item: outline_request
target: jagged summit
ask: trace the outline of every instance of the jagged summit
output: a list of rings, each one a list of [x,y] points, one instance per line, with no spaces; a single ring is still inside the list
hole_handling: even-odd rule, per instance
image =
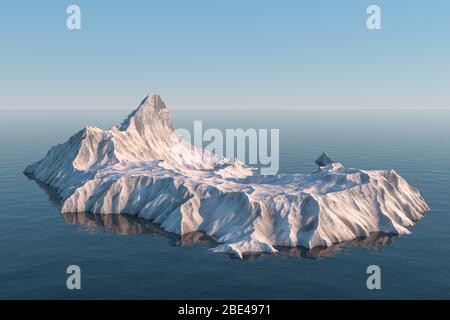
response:
[[[145,108],[156,110],[166,109],[166,106],[164,102],[159,94],[148,94],[142,101],[139,106],[138,109]]]
[[[132,112],[128,116],[118,127],[118,130],[125,131],[129,128],[131,123],[134,123],[142,132],[142,127],[151,126],[159,123],[159,124],[163,125],[173,131],[172,121],[166,105],[162,99],[159,94],[148,94],[141,102],[137,108]]]

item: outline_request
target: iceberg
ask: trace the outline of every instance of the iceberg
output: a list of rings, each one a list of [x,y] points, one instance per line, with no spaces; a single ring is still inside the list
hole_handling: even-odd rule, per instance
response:
[[[194,147],[175,132],[168,109],[159,95],[148,95],[122,123],[108,130],[87,126],[63,143],[52,147],[42,159],[28,166],[23,172],[38,182],[53,188],[61,198],[61,213],[128,214],[149,220],[168,232],[184,235],[194,232],[201,232],[214,238],[219,245],[211,250],[233,254],[241,258],[248,253],[277,253],[281,247],[303,247],[309,249],[328,246],[381,232],[388,234],[408,234],[410,228],[428,212],[429,208],[419,191],[393,170],[363,170],[347,168],[324,153],[316,161],[319,170],[309,174],[290,174],[264,175],[236,160],[231,160]]]

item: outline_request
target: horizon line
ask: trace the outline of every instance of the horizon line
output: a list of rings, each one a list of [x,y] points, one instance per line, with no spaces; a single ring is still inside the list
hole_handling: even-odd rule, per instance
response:
[[[212,108],[204,107],[166,107],[170,110],[203,110],[208,111],[221,110],[234,110],[267,111],[282,110],[291,111],[314,110],[368,110],[366,111],[373,110],[450,110],[450,106],[448,107],[277,107],[273,108],[265,107],[210,107]],[[133,110],[138,107],[127,108],[123,107],[112,107],[110,108],[104,107],[37,107],[0,107],[0,110],[75,110]]]

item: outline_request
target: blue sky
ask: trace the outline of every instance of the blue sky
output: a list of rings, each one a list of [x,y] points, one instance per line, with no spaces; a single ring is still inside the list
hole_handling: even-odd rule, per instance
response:
[[[390,0],[266,1],[262,0],[118,1],[52,1],[48,0],[26,1],[1,1],[0,8],[0,108],[132,108],[149,92],[159,92],[172,108],[450,108],[450,0]],[[382,31],[369,31],[366,27],[366,8],[371,4],[380,5],[382,15]],[[82,30],[70,32],[66,27],[66,9],[71,3],[81,6]]]

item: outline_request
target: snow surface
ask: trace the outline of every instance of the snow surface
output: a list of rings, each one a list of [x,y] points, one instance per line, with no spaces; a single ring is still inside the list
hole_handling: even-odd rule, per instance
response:
[[[62,213],[132,214],[147,219],[161,226],[164,230],[182,235],[197,231],[203,232],[216,239],[219,244],[213,251],[233,253],[242,258],[245,253],[263,252],[276,253],[278,246],[326,247],[336,243],[369,236],[371,232],[383,232],[393,234],[408,234],[409,230],[429,209],[418,190],[411,186],[393,170],[378,170],[370,171],[347,168],[323,154],[316,162],[323,164],[316,172],[309,174],[279,174],[275,176],[256,175],[255,170],[237,161],[232,161],[197,149],[186,142],[174,132],[169,113],[159,95],[148,95],[123,123],[108,130],[88,126],[74,135],[65,143],[52,147],[43,159],[27,167],[24,172],[38,181],[55,188],[62,199]]]

